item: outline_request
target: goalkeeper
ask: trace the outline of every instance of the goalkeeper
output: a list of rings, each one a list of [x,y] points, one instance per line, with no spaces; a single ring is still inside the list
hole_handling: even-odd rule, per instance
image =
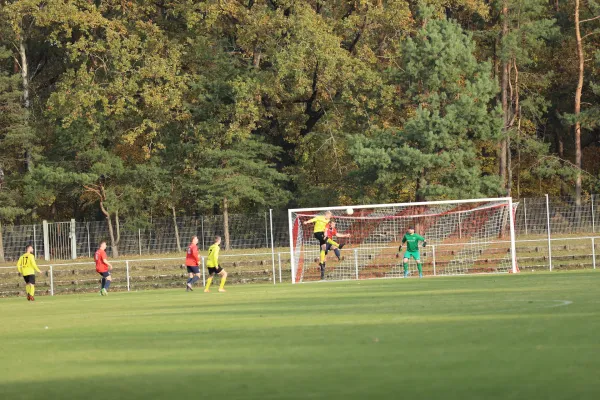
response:
[[[403,236],[401,245],[399,247],[399,253],[406,242],[407,251],[404,253],[403,260],[404,275],[405,279],[409,275],[408,266],[409,259],[412,257],[416,260],[417,266],[419,273],[419,277],[422,278],[423,277],[422,268],[422,264],[420,258],[418,243],[422,240],[424,248],[426,246],[426,242],[425,238],[415,233],[414,227],[409,227],[408,232]]]
[[[326,211],[323,215],[319,215],[303,223],[306,225],[314,222],[314,237],[319,241],[320,249],[320,261],[319,265],[321,270],[321,279],[324,279],[325,267],[325,261],[327,244],[330,244],[334,250],[339,248],[340,250],[343,248],[344,244],[341,245],[337,243],[330,238],[327,237],[325,232],[327,227],[330,222],[332,215],[331,211]]]

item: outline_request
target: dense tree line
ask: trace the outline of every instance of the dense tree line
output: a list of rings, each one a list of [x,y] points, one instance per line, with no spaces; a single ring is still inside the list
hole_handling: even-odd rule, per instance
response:
[[[520,197],[545,193],[582,196],[596,190],[600,168],[600,4],[595,0],[430,0],[422,2],[399,0],[0,0],[0,222],[76,218],[105,218],[117,232],[120,221],[144,221],[153,216],[254,210],[288,205],[319,206],[334,204],[506,195]]]

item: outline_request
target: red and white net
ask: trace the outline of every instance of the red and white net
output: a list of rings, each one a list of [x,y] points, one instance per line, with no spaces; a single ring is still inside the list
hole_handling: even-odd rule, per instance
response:
[[[509,201],[505,199],[491,201],[480,201],[449,203],[424,203],[395,205],[355,206],[352,215],[347,214],[346,209],[331,209],[338,233],[348,233],[352,237],[334,239],[340,243],[344,243],[345,247],[341,251],[342,258],[339,262],[331,250],[327,256],[326,279],[337,280],[403,277],[402,258],[406,245],[398,255],[398,248],[405,233],[411,225],[427,242],[427,247],[419,247],[424,275],[451,275],[481,273],[504,273],[512,271],[509,207]],[[320,280],[319,257],[320,248],[318,242],[313,236],[313,224],[302,225],[306,221],[326,211],[303,209],[290,211],[292,234],[292,266],[295,282]],[[409,263],[410,274],[415,276],[416,262],[412,258]]]

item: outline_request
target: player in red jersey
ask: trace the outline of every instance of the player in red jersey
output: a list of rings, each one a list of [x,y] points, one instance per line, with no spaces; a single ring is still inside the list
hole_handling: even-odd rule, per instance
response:
[[[107,296],[107,291],[110,286],[111,281],[111,277],[110,270],[112,270],[112,265],[108,261],[106,252],[105,252],[107,245],[105,241],[102,241],[98,249],[95,254],[96,271],[102,276],[102,281],[100,294],[103,296]]]
[[[189,275],[186,286],[186,291],[193,291],[192,285],[200,279],[200,273],[199,266],[200,258],[197,247],[198,241],[198,236],[193,236],[192,240],[187,250],[186,257],[186,263],[187,271]]]
[[[338,233],[335,221],[331,221],[327,226],[325,233],[326,238],[334,240],[335,237],[340,238],[347,238],[351,236],[350,234],[346,233],[347,234]],[[334,247],[333,249],[336,256],[339,262],[341,259],[341,255],[339,249]],[[330,243],[327,243],[326,248],[326,254],[331,250],[332,246]]]

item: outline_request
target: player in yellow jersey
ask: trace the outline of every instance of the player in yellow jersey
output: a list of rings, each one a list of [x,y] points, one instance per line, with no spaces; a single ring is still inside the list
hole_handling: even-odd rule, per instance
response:
[[[209,275],[204,292],[210,292],[210,288],[214,275],[216,274],[220,275],[221,279],[220,283],[219,292],[225,292],[224,287],[226,280],[227,276],[227,272],[219,266],[218,261],[219,254],[220,250],[221,237],[216,235],[215,239],[214,244],[209,247],[207,264]]]
[[[32,245],[28,245],[26,248],[26,252],[20,257],[18,261],[17,266],[19,272],[23,277],[26,284],[27,300],[30,301],[35,301],[34,295],[35,293],[35,272],[41,273],[36,263]]]
[[[329,211],[326,211],[323,215],[319,215],[305,222],[304,221],[304,225],[314,223],[314,237],[319,241],[320,249],[320,261],[319,266],[321,270],[321,279],[324,279],[326,250],[327,244],[330,244],[332,249],[343,249],[344,244],[341,245],[332,240],[333,239],[327,237],[325,232],[333,214]]]

